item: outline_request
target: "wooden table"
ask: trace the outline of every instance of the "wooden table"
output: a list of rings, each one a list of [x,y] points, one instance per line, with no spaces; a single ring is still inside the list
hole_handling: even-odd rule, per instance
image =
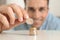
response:
[[[0,40],[60,40],[60,31],[51,31],[53,30],[49,31],[46,31],[44,30],[36,32],[39,34],[36,36],[31,36],[29,35],[29,31],[27,30],[21,30],[19,31],[5,31],[1,34],[0,35]]]

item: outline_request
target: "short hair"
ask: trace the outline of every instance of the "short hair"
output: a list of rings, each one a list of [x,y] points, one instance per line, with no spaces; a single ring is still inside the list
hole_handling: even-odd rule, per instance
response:
[[[47,5],[49,5],[49,0],[47,0]],[[26,0],[24,0],[25,5],[26,4]]]

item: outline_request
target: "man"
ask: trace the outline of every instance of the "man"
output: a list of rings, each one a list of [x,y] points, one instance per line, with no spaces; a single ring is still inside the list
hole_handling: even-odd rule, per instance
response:
[[[38,30],[60,30],[60,19],[59,19],[50,14],[48,11],[49,11],[49,0],[24,0],[25,2],[26,7],[25,10],[21,8],[21,7],[15,4],[10,4],[10,5],[2,5],[2,6],[0,6],[0,29],[2,29],[2,30],[7,30],[12,28],[14,28],[14,30],[29,30],[30,27],[32,26],[25,23],[26,19],[29,18],[29,17],[32,18],[34,20],[33,26],[36,27]],[[14,13],[16,14],[17,18],[15,17]],[[19,25],[19,26],[16,26],[16,25]],[[16,27],[15,27],[16,26]],[[15,27],[15,28],[14,28]]]

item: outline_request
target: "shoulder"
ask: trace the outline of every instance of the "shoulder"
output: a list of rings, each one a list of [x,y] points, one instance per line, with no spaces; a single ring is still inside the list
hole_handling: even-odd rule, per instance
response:
[[[49,29],[56,30],[60,29],[60,19],[56,17],[49,13],[47,19],[48,23],[47,24],[47,28]]]

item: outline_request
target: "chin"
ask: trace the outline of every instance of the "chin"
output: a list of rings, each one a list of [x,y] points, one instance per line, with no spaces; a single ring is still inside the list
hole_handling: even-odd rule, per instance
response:
[[[41,24],[38,25],[34,24],[33,25],[34,27],[39,28],[41,27]]]
[[[42,26],[43,22],[41,21],[42,22],[37,22],[33,23],[32,27],[33,26],[37,28],[40,28]]]

